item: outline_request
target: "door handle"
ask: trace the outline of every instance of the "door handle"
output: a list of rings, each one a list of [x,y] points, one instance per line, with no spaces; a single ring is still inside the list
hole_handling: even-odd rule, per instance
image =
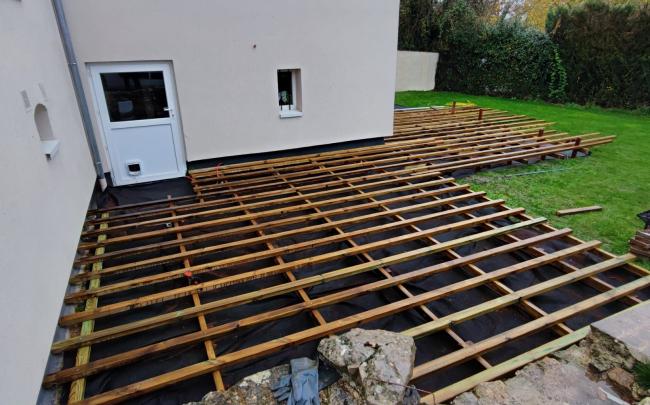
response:
[[[168,112],[173,110],[169,107],[165,107],[164,106],[163,111],[167,111]]]

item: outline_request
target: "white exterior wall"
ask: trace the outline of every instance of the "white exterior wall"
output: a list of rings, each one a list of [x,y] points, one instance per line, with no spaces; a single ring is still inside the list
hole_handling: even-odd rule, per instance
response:
[[[400,91],[417,90],[422,91],[433,90],[435,87],[435,77],[439,53],[429,52],[398,51],[397,56],[397,68],[396,91]]]
[[[88,63],[131,61],[172,61],[188,161],[268,151],[391,135],[394,97],[399,0],[272,0],[249,0],[233,1],[195,0],[188,2],[173,0],[64,0],[76,52],[84,72]],[[277,69],[301,68],[303,117],[279,119],[277,100]],[[85,77],[88,97],[93,94]],[[101,127],[95,122],[96,131],[101,134]]]
[[[0,353],[2,402],[8,404],[34,404],[37,397],[86,211],[94,183],[95,176],[52,7],[49,1],[1,1],[0,6],[0,83],[0,125],[1,131],[0,168],[0,269],[2,280],[0,284]],[[42,152],[34,118],[34,106],[41,103],[47,108],[54,136],[60,140],[59,153],[48,162]],[[22,89],[27,92],[32,107],[25,109],[21,95]],[[46,96],[40,91],[39,82],[45,91]]]

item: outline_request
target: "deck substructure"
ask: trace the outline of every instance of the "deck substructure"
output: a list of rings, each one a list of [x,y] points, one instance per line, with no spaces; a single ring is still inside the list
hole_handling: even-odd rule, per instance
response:
[[[500,376],[537,358],[549,348],[562,347],[582,337],[585,325],[646,298],[650,284],[650,274],[632,263],[633,255],[616,256],[602,250],[598,241],[585,242],[571,235],[571,229],[555,229],[543,218],[529,217],[522,208],[509,208],[503,200],[493,200],[450,177],[461,171],[533,162],[542,158],[573,158],[614,139],[594,134],[575,136],[549,129],[549,123],[492,109],[466,108],[413,110],[395,113],[395,134],[380,145],[229,165],[190,172],[194,195],[90,211],[79,247],[87,253],[76,262],[83,269],[69,281],[80,288],[64,297],[67,304],[87,304],[81,311],[60,317],[61,326],[94,325],[78,335],[53,343],[53,353],[83,354],[84,359],[44,378],[44,385],[70,384],[86,387],[85,392],[74,389],[70,402],[101,404],[161,393],[173,386],[210,375],[212,383],[203,390],[223,389],[247,373],[267,368],[299,355],[312,355],[317,339],[358,326],[389,329],[413,336],[419,348],[413,382],[437,401],[446,400],[484,380]],[[169,362],[158,372],[135,373],[118,386],[106,382],[113,375],[130,373],[150,363],[194,348],[204,359]]]

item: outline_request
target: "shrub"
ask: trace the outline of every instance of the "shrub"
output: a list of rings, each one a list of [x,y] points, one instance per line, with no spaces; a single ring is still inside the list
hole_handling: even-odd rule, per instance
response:
[[[441,54],[437,70],[437,85],[439,89],[498,96],[525,98],[544,98],[563,99],[566,80],[559,54],[546,34],[516,21],[500,21],[496,23],[486,23],[481,21],[471,7],[463,0],[458,0],[451,4],[441,16],[439,24],[439,38],[436,46]]]
[[[546,29],[551,39],[557,44],[567,75],[567,94],[569,99],[581,104],[592,103],[604,106],[640,107],[650,105],[650,7],[648,3],[616,5],[599,0],[590,0],[574,6],[560,6],[552,8],[549,12],[546,24]]]

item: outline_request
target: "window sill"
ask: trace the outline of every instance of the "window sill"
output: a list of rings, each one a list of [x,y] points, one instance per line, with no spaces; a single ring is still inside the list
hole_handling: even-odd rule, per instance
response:
[[[279,113],[280,118],[292,118],[299,117],[303,116],[303,113],[301,111],[293,110],[281,110]]]

